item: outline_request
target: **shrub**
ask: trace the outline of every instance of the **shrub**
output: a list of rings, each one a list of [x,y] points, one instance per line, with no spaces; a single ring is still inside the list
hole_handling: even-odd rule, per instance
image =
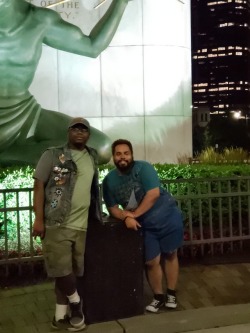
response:
[[[241,163],[248,161],[249,157],[249,152],[241,148],[226,148],[221,152],[216,151],[213,147],[208,147],[195,157],[201,163],[211,164],[222,163],[226,163],[230,164]]]
[[[196,194],[200,191],[205,194],[209,191],[215,192],[219,190],[217,181],[210,181],[208,186],[210,178],[244,176],[249,176],[250,172],[250,168],[248,164],[242,162],[246,157],[247,156],[243,150],[239,149],[228,149],[224,151],[224,157],[227,156],[227,159],[237,160],[241,162],[232,164],[226,163],[215,163],[218,159],[217,153],[210,149],[201,156],[206,156],[207,160],[214,163],[183,164],[153,164],[164,187],[168,188],[171,193],[175,196],[187,194],[189,192]],[[21,248],[24,253],[30,250],[30,228],[32,223],[27,216],[27,211],[20,211],[18,218],[16,212],[10,212],[6,215],[0,211],[0,248],[4,250],[5,246],[4,237],[6,231],[8,235],[8,248],[12,251],[17,251],[18,247],[18,237],[21,241]],[[10,168],[0,169],[0,189],[29,188],[33,187],[33,175],[34,169],[30,167],[12,167]],[[198,200],[192,200],[192,213],[193,223],[199,223],[200,216]],[[104,176],[115,166],[107,164],[99,167],[100,183],[102,183]],[[209,223],[209,205],[203,202],[203,214],[202,218],[204,223]],[[188,186],[184,179],[201,179],[208,179],[198,186],[195,182]],[[14,194],[10,193],[5,197],[8,202],[8,206],[16,205]],[[29,199],[24,192],[20,198],[20,204],[28,207]],[[212,199],[212,209],[215,214],[218,209],[218,199]],[[232,199],[233,212],[237,217],[237,198]],[[41,252],[41,242],[37,241],[33,243],[35,251]],[[166,185],[166,181],[175,179],[182,180],[179,184],[174,184]],[[228,189],[228,182],[226,181],[221,183],[221,191],[226,192]],[[242,202],[242,210],[247,212],[247,196]],[[227,199],[222,199],[221,204],[226,215]],[[187,202],[183,201],[182,206],[183,213],[187,216]],[[237,182],[231,181],[232,191],[237,190]],[[0,208],[3,208],[3,197],[0,193]],[[17,224],[19,220],[20,226],[20,234],[17,236]],[[241,183],[241,191],[246,189],[246,183]],[[4,230],[4,225],[7,225],[7,230]]]

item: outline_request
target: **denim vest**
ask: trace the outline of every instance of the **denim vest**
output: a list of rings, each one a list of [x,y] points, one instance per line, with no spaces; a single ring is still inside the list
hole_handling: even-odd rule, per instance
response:
[[[53,153],[52,162],[52,169],[47,183],[45,187],[45,205],[44,209],[45,213],[45,221],[46,227],[59,226],[63,226],[66,215],[70,212],[71,206],[71,201],[76,181],[77,167],[72,158],[68,145],[51,148]],[[89,220],[93,219],[102,221],[99,190],[99,185],[97,165],[97,152],[92,148],[86,147],[95,166],[94,175],[91,187],[91,201],[89,211]]]

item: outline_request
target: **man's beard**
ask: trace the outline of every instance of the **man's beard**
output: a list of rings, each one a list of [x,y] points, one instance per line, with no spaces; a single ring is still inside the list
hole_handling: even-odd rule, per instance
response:
[[[115,165],[118,170],[122,173],[127,173],[132,167],[134,163],[134,162],[133,158],[131,161],[125,161],[126,163],[119,164],[123,161],[115,162],[114,163]]]

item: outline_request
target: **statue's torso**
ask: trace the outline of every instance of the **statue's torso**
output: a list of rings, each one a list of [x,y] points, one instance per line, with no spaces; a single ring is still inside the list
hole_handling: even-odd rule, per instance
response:
[[[36,19],[35,11],[29,10],[21,25],[16,29],[6,35],[0,35],[0,43],[1,47],[0,58],[0,71],[1,75],[0,86],[0,105],[1,103],[1,98],[12,97],[26,93],[33,79],[37,65],[41,56],[42,48],[42,44],[46,31],[46,24]]]

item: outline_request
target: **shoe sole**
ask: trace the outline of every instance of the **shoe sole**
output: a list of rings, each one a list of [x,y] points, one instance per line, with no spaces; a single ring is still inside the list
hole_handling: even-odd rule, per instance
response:
[[[146,308],[146,311],[153,313],[156,313],[160,310],[158,309],[150,309]]]
[[[70,321],[69,321],[71,325],[75,328],[78,328],[82,326],[83,325],[85,325],[84,320],[84,318],[82,318],[82,319],[79,323],[75,324],[71,321],[73,320],[71,318]]]
[[[165,304],[165,307],[169,308],[174,309],[177,307],[177,304]]]
[[[66,330],[69,328],[67,327],[66,327],[62,328],[64,327],[59,327],[55,325],[52,323],[50,324],[52,325],[50,325],[52,329],[57,331],[62,330]]]
[[[62,330],[67,330],[71,332],[77,332],[85,329],[86,328],[86,324],[84,322],[81,326],[77,327],[72,327],[74,326],[65,328],[58,327],[54,325],[52,324],[54,323],[51,323],[51,327],[52,329],[57,331]]]
[[[163,305],[165,304],[162,305],[158,308],[150,307],[146,307],[146,309],[145,307],[146,311],[153,313],[156,313],[165,306]]]
[[[71,327],[67,329],[68,331],[72,332],[76,332],[84,330],[86,328],[86,324],[84,322],[81,327],[75,328],[77,327],[72,327],[71,329]]]

